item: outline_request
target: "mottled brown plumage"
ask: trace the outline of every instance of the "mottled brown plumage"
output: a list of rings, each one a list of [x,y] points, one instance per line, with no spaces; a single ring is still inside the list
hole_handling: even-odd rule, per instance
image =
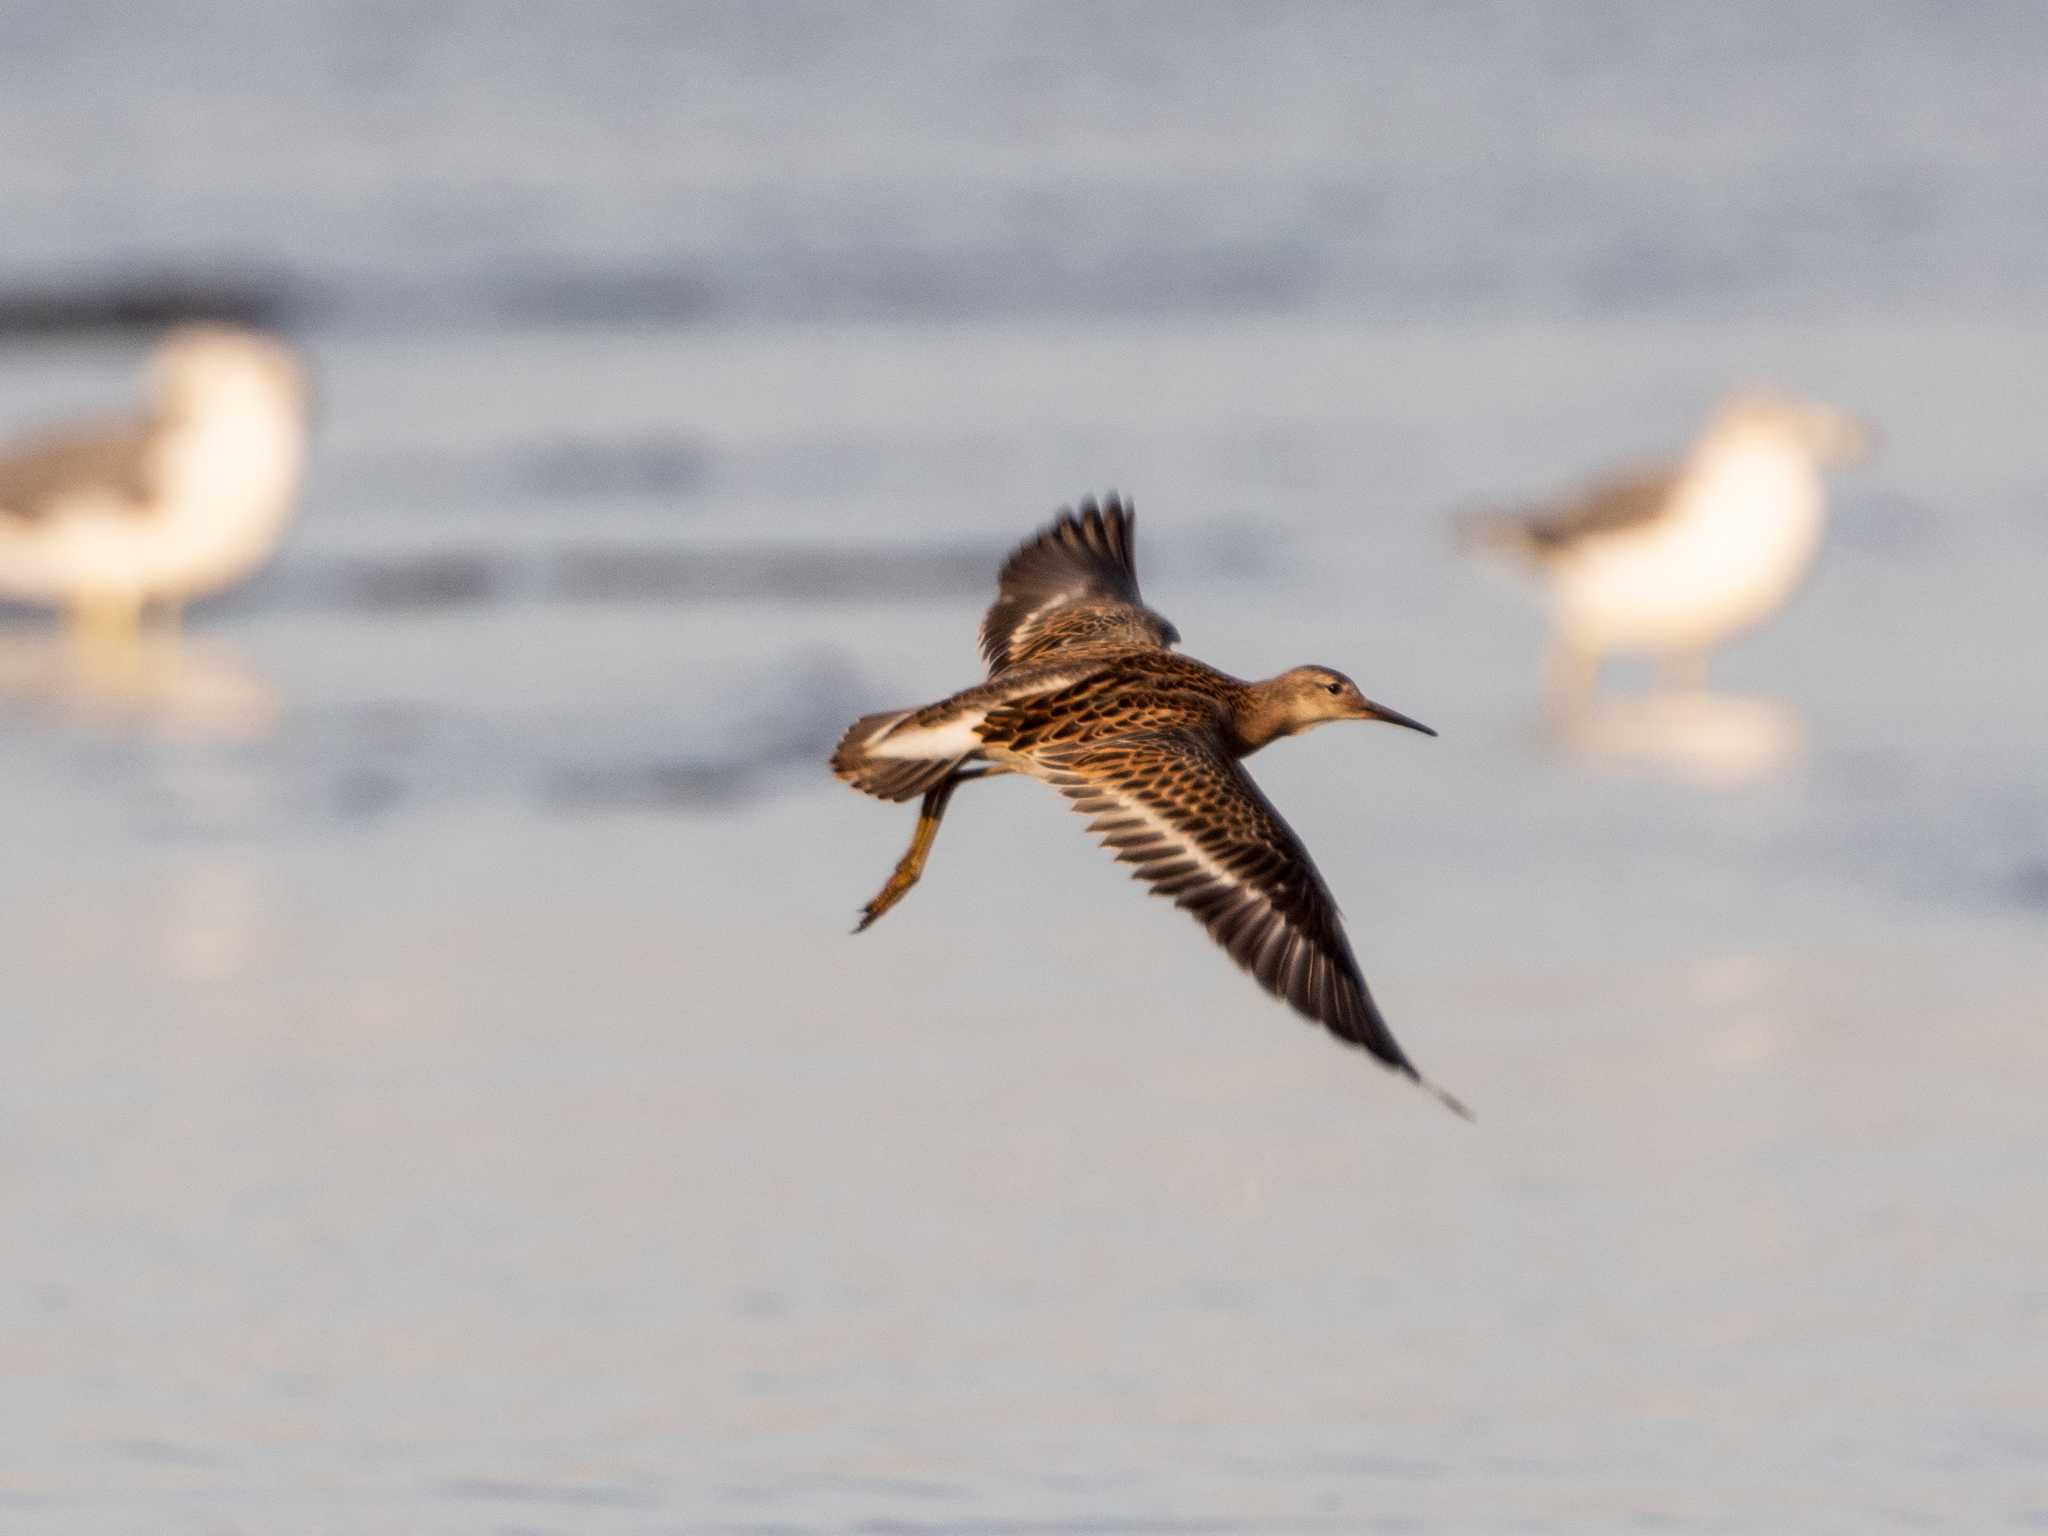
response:
[[[917,879],[947,802],[958,784],[990,774],[1024,773],[1051,783],[1091,817],[1090,828],[1157,893],[1190,911],[1233,958],[1277,997],[1401,1073],[1422,1080],[1378,1011],[1341,927],[1336,903],[1306,850],[1238,762],[1275,739],[1333,719],[1380,719],[1427,732],[1428,728],[1366,699],[1348,678],[1325,667],[1300,667],[1263,682],[1245,682],[1168,649],[1178,632],[1140,601],[1133,559],[1133,514],[1112,495],[1103,507],[1086,501],[1009,558],[981,634],[991,679],[928,707],[866,716],[849,729],[833,757],[834,772],[854,786],[885,799],[925,798],[913,847],[864,914],[862,929],[891,908]]]

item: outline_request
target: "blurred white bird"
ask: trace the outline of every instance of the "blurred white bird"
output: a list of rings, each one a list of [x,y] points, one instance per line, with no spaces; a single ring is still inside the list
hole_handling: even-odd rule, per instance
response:
[[[1601,662],[1611,654],[1648,653],[1661,658],[1668,681],[1703,687],[1713,649],[1781,610],[1809,570],[1822,540],[1827,508],[1821,468],[1859,456],[1870,439],[1864,424],[1834,406],[1766,391],[1749,391],[1725,401],[1680,462],[1614,473],[1567,499],[1510,514],[1481,516],[1467,525],[1473,543],[1510,554],[1535,571],[1544,583],[1554,626],[1549,670],[1552,704],[1566,722],[1577,720],[1592,696]]]
[[[146,607],[174,620],[184,602],[232,586],[255,570],[273,550],[291,514],[301,478],[307,434],[307,386],[298,355],[276,338],[208,324],[181,329],[167,337],[150,359],[148,407],[139,416],[56,431],[0,452],[0,599],[63,608],[82,634],[134,634]]]

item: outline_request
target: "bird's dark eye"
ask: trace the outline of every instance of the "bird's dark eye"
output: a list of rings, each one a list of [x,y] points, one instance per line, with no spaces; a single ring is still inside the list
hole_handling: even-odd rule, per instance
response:
[[[1332,682],[1325,685],[1326,691],[1332,695],[1336,695],[1342,693],[1342,685],[1336,682]]]

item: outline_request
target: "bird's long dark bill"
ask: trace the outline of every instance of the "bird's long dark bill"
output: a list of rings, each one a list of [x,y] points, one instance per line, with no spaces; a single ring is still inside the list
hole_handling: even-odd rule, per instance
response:
[[[1362,718],[1380,721],[1411,729],[1432,737],[1438,735],[1435,730],[1413,718],[1367,699]]]

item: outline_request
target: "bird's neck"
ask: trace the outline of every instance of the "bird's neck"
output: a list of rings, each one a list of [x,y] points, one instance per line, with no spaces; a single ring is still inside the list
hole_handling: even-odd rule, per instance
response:
[[[1229,709],[1229,732],[1233,749],[1238,757],[1248,756],[1274,741],[1302,729],[1304,724],[1292,708],[1288,694],[1277,679],[1238,685]]]

